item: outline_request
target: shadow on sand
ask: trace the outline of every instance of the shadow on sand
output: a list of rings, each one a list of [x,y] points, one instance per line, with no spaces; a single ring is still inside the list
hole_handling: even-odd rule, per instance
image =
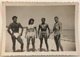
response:
[[[14,52],[24,52],[24,50],[22,51],[19,49]]]
[[[52,49],[49,51],[57,51],[53,49]]]
[[[28,52],[32,51],[33,52],[38,51],[36,49],[30,48],[31,49],[27,50]]]
[[[38,50],[42,52],[43,51],[45,51],[46,53],[47,50],[43,48],[40,50],[40,47]]]
[[[43,48],[40,50],[40,47],[38,50],[31,48],[28,50],[26,51],[28,52],[32,52],[30,51],[34,52],[37,51],[44,52],[42,51],[47,52],[48,52],[47,50]],[[22,51],[19,49],[14,52],[24,52],[24,50]],[[50,50],[49,51],[53,51],[53,52],[57,50],[52,49]]]

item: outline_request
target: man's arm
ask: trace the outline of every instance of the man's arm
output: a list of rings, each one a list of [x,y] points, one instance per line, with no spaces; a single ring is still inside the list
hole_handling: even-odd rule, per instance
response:
[[[50,35],[50,29],[48,25],[47,24],[48,32],[48,39]]]
[[[36,32],[36,39],[37,37],[37,29],[38,28],[34,27]]]
[[[10,24],[7,31],[8,31],[9,34],[12,35],[11,30],[10,32],[11,26],[11,24]]]
[[[39,24],[38,31],[38,37],[39,35],[40,30],[40,26]]]
[[[48,31],[50,35],[50,29],[48,24],[47,26],[48,30]]]
[[[54,26],[53,25],[53,29],[51,33],[49,34],[52,34],[55,30]]]
[[[29,27],[26,27],[25,37],[25,39],[27,34],[28,28]]]
[[[23,29],[23,28],[21,24],[19,23],[21,30],[20,36],[21,35],[22,37]]]
[[[62,23],[59,23],[60,27],[59,33],[61,33],[62,29]]]

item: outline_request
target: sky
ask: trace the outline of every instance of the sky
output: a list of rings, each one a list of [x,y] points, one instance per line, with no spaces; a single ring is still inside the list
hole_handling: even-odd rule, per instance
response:
[[[57,16],[59,17],[59,20],[62,24],[62,28],[65,29],[74,29],[74,25],[75,15],[75,6],[73,5],[62,5],[58,6],[60,5],[56,6],[57,5],[53,6],[7,6],[6,9],[6,23],[7,27],[12,21],[12,18],[14,15],[18,17],[18,23],[19,21],[22,25],[22,26],[26,27],[26,25],[27,25],[30,18],[33,18],[35,21],[36,26],[38,27],[38,26],[41,22],[41,18],[44,18],[42,17],[46,18],[46,22],[49,26],[51,30],[52,29],[55,22],[54,21],[54,17]]]

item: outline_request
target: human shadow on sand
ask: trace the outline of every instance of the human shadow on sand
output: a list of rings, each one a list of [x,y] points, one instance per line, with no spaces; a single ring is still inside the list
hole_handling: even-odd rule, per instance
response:
[[[41,52],[44,51],[46,52],[47,50],[43,48],[40,50],[40,48],[37,50]]]
[[[26,51],[28,52],[32,51],[33,52],[38,51],[35,49],[31,48],[28,50]]]
[[[52,49],[49,51],[57,51],[53,49]]]
[[[14,52],[24,52],[24,50],[22,51],[19,49]]]

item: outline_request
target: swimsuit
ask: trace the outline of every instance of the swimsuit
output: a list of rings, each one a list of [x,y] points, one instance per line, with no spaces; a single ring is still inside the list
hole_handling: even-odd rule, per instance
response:
[[[41,38],[45,37],[43,38],[47,39],[47,34],[46,29],[48,25],[47,24],[43,24],[43,26],[41,23],[40,27],[41,29],[40,38]]]
[[[28,25],[27,28],[28,26],[28,31],[26,36],[29,38],[34,38],[36,35],[35,28],[34,27],[36,26],[32,25]]]

